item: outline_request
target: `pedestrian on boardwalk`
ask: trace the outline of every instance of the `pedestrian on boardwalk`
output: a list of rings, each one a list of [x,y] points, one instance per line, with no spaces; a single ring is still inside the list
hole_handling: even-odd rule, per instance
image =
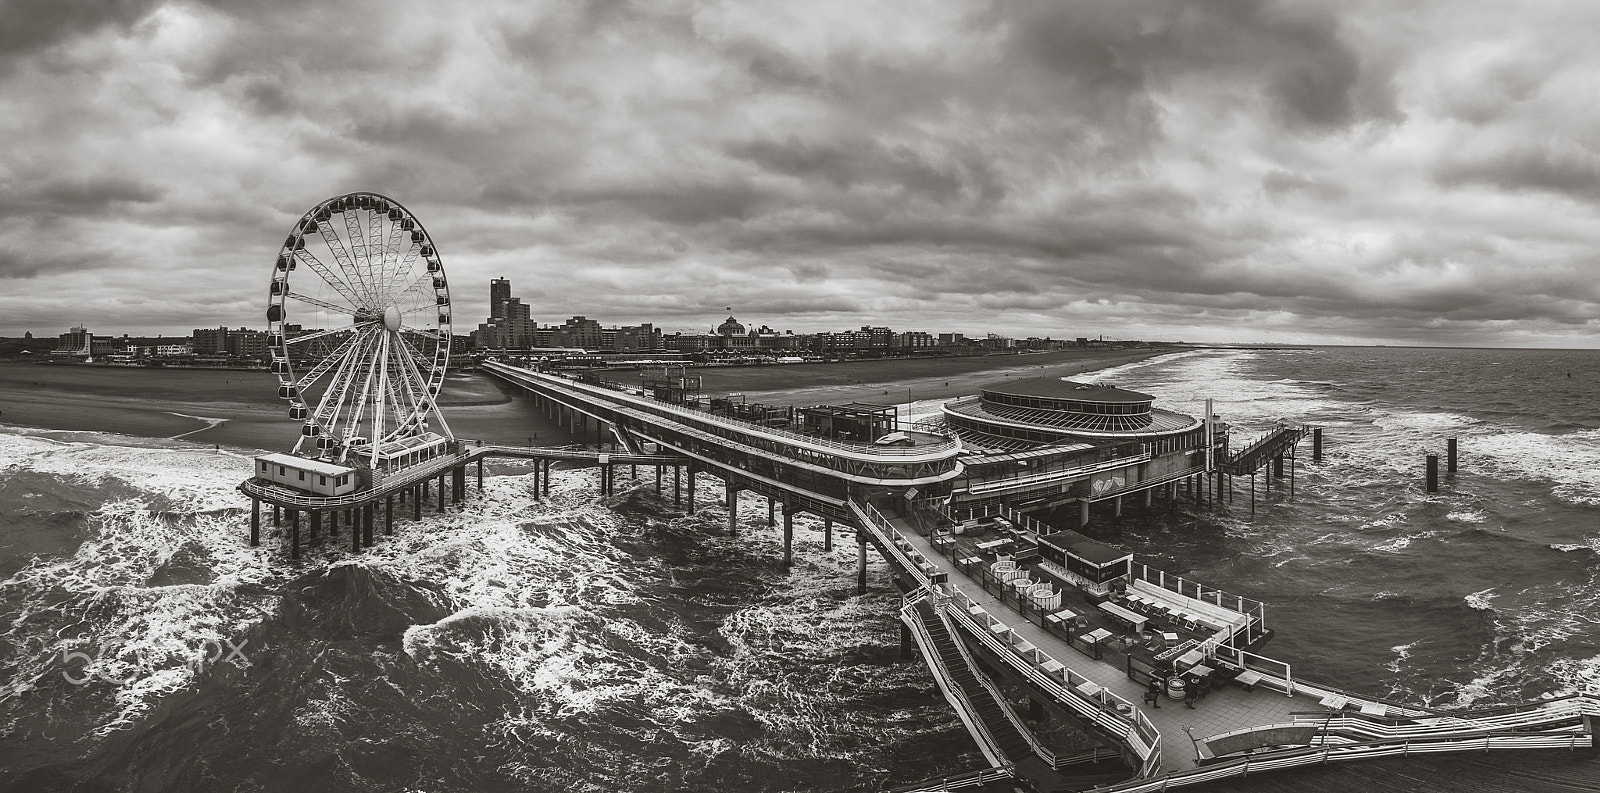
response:
[[[1194,702],[1198,701],[1198,690],[1197,686],[1191,685],[1186,688],[1184,699],[1184,703],[1187,708],[1192,709],[1196,708]]]

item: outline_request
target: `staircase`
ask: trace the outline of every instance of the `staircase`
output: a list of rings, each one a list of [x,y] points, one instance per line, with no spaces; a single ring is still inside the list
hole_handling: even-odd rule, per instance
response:
[[[931,640],[932,649],[948,678],[956,684],[971,707],[970,714],[981,721],[1008,763],[1019,764],[1026,760],[1037,758],[1028,741],[1018,730],[1006,713],[1007,705],[996,701],[988,689],[979,682],[943,621],[926,598],[913,605],[913,610]]]

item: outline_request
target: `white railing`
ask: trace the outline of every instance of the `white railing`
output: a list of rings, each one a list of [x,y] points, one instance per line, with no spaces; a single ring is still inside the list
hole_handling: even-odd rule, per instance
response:
[[[487,363],[488,367],[512,370],[498,373],[519,379],[573,392],[573,396],[586,392],[591,396],[603,396],[609,401],[625,402],[631,407],[661,416],[671,415],[755,436],[765,436],[798,445],[828,449],[876,458],[888,457],[893,458],[928,456],[932,459],[939,459],[938,453],[959,449],[959,440],[949,435],[941,435],[939,441],[915,447],[881,446],[870,443],[850,442],[807,435],[777,428],[763,426],[632,395],[563,378],[556,375],[520,370],[503,364]]]
[[[923,587],[907,594],[901,610],[902,620],[912,629],[927,662],[937,681],[979,743],[984,754],[993,765],[1003,765],[1007,759],[1001,746],[990,731],[976,708],[957,681],[953,679],[934,645],[932,637],[915,610],[916,602],[929,597],[929,588]]]

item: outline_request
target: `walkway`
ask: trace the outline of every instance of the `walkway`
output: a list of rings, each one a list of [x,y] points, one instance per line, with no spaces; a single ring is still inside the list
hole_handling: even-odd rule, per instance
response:
[[[1065,642],[1061,637],[1024,618],[1011,606],[966,577],[955,563],[934,550],[929,539],[920,534],[901,517],[890,517],[890,522],[929,562],[948,574],[951,584],[985,608],[993,616],[1005,622],[1017,634],[1075,672],[1091,680],[1139,707],[1160,732],[1163,767],[1171,772],[1195,767],[1196,750],[1184,728],[1189,726],[1195,740],[1246,727],[1293,722],[1292,713],[1325,711],[1316,698],[1302,695],[1291,697],[1281,692],[1259,687],[1251,693],[1231,684],[1212,691],[1192,711],[1179,702],[1163,697],[1157,708],[1141,704],[1145,686],[1128,678],[1124,670],[1091,658]],[[1081,601],[1068,607],[1081,611]]]

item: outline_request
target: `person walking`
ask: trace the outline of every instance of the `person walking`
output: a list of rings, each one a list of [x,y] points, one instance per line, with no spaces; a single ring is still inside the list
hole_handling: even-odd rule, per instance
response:
[[[1143,695],[1143,699],[1144,703],[1153,707],[1159,709],[1159,700],[1161,689],[1161,683],[1159,678],[1153,678]]]
[[[1184,703],[1187,708],[1191,709],[1195,709],[1195,702],[1198,701],[1198,687],[1194,685],[1188,685],[1185,690]]]

